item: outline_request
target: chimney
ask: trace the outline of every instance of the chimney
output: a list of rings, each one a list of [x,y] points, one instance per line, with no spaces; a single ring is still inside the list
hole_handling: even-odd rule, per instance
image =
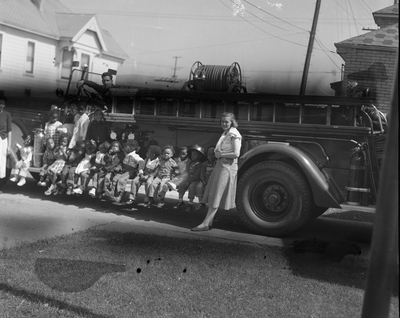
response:
[[[41,0],[31,0],[31,1],[40,11],[41,7],[40,9],[41,4]]]

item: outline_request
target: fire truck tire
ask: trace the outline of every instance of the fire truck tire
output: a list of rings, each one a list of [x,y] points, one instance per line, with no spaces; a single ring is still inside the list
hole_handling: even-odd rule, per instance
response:
[[[310,190],[308,184],[297,170],[288,164],[274,161],[266,161],[255,165],[247,170],[241,177],[238,183],[236,202],[238,214],[247,227],[253,231],[260,234],[275,237],[282,237],[289,234],[305,225],[312,218],[313,207]]]

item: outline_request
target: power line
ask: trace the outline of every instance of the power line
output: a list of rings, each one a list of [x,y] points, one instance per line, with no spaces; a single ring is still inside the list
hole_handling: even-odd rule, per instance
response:
[[[239,15],[239,17],[245,21],[250,24],[264,33],[268,34],[269,35],[272,37],[276,38],[283,41],[294,44],[299,46],[306,47],[305,45],[295,42],[283,39],[280,37],[274,35],[266,31],[254,24],[249,21],[245,18],[243,16]],[[222,0],[220,0],[220,3],[225,6],[230,10],[231,10],[227,5],[222,2]]]
[[[271,16],[278,20],[279,20],[285,23],[301,30],[304,31],[308,32],[308,31],[297,26],[282,19],[266,11],[246,0],[242,0],[242,1],[247,3],[252,6],[265,13],[266,14]],[[233,2],[232,0],[229,1]]]

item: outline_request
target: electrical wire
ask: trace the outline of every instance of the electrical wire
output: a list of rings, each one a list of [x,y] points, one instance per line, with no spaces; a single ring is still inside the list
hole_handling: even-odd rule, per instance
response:
[[[338,66],[337,65],[335,61],[328,55],[326,49],[325,51],[322,47],[322,44],[320,42],[316,37],[315,39],[316,43],[320,46],[322,50],[327,57],[334,65],[340,72],[341,70],[342,69]],[[329,52],[330,52],[332,51],[327,51]]]
[[[355,17],[354,18],[354,14],[352,15],[348,12],[349,11],[342,6],[342,5],[337,2],[337,0],[334,0],[336,4],[338,4],[342,9],[343,10],[347,13],[347,18],[352,17],[355,23],[359,24],[362,28],[363,26],[363,25],[359,23]],[[345,0],[346,7],[347,9],[347,0]],[[348,25],[350,25],[350,23],[348,20]],[[349,31],[350,33],[350,30]]]
[[[258,29],[264,33],[268,34],[269,35],[274,38],[290,43],[300,46],[304,47],[308,47],[307,46],[299,43],[288,40],[283,39],[283,38],[270,33],[264,30],[251,22],[242,16],[240,14],[239,17],[251,25]],[[232,9],[220,0],[220,3],[226,7],[230,10],[232,10]],[[232,2],[234,1],[230,0],[228,0]]]
[[[279,20],[285,23],[301,30],[304,31],[308,32],[308,31],[295,25],[284,20],[264,10],[257,6],[246,0],[241,0],[244,2],[245,2],[261,11],[266,14],[271,16],[278,20]],[[233,2],[233,0],[229,0],[232,2]]]

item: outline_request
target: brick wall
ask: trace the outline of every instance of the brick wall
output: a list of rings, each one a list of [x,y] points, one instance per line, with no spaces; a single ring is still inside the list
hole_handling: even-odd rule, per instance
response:
[[[371,98],[375,99],[376,106],[383,112],[385,113],[390,109],[391,91],[395,72],[396,54],[395,50],[379,50],[379,48],[370,49],[370,48],[365,49],[361,48],[342,48],[337,50],[345,61],[345,66],[344,77],[341,88],[342,96],[350,95],[351,93],[347,86],[349,80],[354,80],[358,82],[356,90],[359,92],[365,88],[369,88]]]

